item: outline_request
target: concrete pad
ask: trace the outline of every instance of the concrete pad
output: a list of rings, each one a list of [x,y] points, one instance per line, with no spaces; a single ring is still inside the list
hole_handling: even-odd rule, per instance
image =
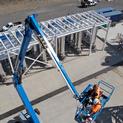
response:
[[[41,113],[41,121],[44,123],[58,123],[56,122],[63,123],[76,123],[74,120],[74,115],[76,110],[77,104],[78,104],[74,98],[72,98],[70,93],[67,89],[67,91],[65,91],[39,103],[34,106],[37,107],[40,109]],[[79,92],[81,92],[85,86],[86,87],[88,83],[94,83],[101,79],[102,79],[114,85],[116,88],[114,93],[104,109],[101,115],[97,118],[96,123],[116,123],[117,119],[121,121],[123,121],[123,118],[121,117],[123,112],[122,108],[123,106],[123,98],[121,98],[120,99],[119,94],[121,94],[123,90],[122,88],[123,86],[122,78],[117,74],[113,72],[117,68],[119,72],[123,67],[116,67],[116,68],[112,70],[102,74],[98,76],[97,77],[84,82],[77,86],[76,87]],[[12,123],[12,117],[5,118],[7,119],[2,120],[2,123]],[[14,115],[13,116],[13,117],[17,115],[18,114]]]
[[[98,52],[91,54],[93,55],[80,57],[72,58],[67,58],[65,62],[64,60],[64,66],[68,74],[73,82],[80,80],[83,78],[93,74],[97,72],[107,68],[116,63],[122,60],[122,54],[118,54],[113,57],[114,60],[112,60],[112,54],[107,53],[106,51],[102,52],[103,51],[98,51]],[[24,79],[23,80],[23,85],[30,99],[30,100],[34,100],[45,95],[54,91],[66,85],[64,80],[60,74],[57,69],[51,69],[33,75]],[[1,86],[0,93],[2,93],[2,95],[0,95],[1,102],[0,109],[0,113],[3,114],[13,109],[22,105],[22,104],[15,89],[14,89],[13,85],[9,85],[11,86]],[[111,56],[110,60],[109,60],[107,65],[102,63],[105,63],[105,58],[109,56]],[[78,91],[81,92],[82,90]],[[111,49],[112,51],[114,50],[112,49]]]

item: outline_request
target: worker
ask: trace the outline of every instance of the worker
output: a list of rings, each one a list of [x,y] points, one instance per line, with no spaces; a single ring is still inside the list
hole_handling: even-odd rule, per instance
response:
[[[102,92],[98,84],[94,84],[93,88],[91,89],[87,92],[89,97],[90,96],[91,96],[93,100],[97,98],[98,99],[101,97],[102,93]]]
[[[93,104],[91,108],[91,112],[90,113],[91,115],[96,113],[97,112],[101,109],[101,105],[100,100],[96,98],[95,100],[94,98]]]
[[[102,93],[102,92],[98,84],[94,84],[93,88],[89,90],[86,94],[87,98],[85,100],[83,104],[83,107],[85,107],[89,104],[93,104],[92,101],[93,103],[94,99],[99,99],[101,97]]]
[[[93,105],[91,107],[90,112],[91,113],[87,114],[86,120],[91,121],[92,121],[92,118],[91,118],[93,114],[94,114],[100,111],[101,107],[102,107],[99,99],[95,98],[93,102]]]

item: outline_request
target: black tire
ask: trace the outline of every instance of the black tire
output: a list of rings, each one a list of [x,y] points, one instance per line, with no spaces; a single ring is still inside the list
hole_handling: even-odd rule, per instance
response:
[[[34,110],[39,116],[40,114],[40,113],[39,109],[35,108]]]
[[[81,1],[81,6],[84,7],[85,7],[85,3]]]
[[[112,22],[111,24],[111,28],[112,27],[116,26],[117,22]]]

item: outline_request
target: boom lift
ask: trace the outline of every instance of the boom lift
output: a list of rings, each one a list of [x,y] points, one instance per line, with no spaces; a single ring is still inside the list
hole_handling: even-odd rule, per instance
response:
[[[37,21],[35,17],[35,15],[30,15],[32,16],[28,16],[25,21],[25,33],[24,37],[19,54],[17,62],[16,69],[14,73],[13,78],[15,86],[16,89],[23,103],[28,114],[28,118],[27,119],[27,115],[23,115],[29,122],[34,123],[39,123],[39,120],[37,115],[32,107],[24,90],[21,82],[22,82],[23,67],[23,63],[30,40],[31,42],[31,39],[32,29],[36,35],[39,42],[42,46],[42,47],[46,49],[48,53],[51,57],[61,74],[65,80],[67,85],[72,93],[74,98],[79,101],[79,102],[81,106],[78,107],[75,115],[75,120],[79,123],[85,122],[83,121],[83,117],[84,113],[88,113],[81,107],[82,106],[84,101],[86,98],[85,94],[84,93],[88,91],[93,85],[91,84],[89,84],[85,90],[81,93],[79,94],[73,84],[71,80],[65,70],[62,64],[58,58],[54,50],[49,42],[41,29],[41,28]],[[105,98],[102,97],[102,108],[110,98],[114,90],[114,87],[105,82],[101,81],[97,84],[101,85],[102,89],[110,95],[105,95]],[[93,120],[95,120],[97,116],[100,112],[99,112],[93,116]],[[106,89],[105,91],[105,87],[106,87],[112,91],[108,92]]]

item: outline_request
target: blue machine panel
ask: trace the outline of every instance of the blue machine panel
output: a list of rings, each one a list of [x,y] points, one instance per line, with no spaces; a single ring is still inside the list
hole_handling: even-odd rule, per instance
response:
[[[104,16],[110,19],[110,21],[111,19],[113,23],[114,21],[117,22],[121,20],[122,18],[123,20],[123,13],[120,11],[113,11],[111,12],[103,13],[103,17]]]
[[[111,12],[115,10],[115,9],[111,7],[107,7],[105,8],[97,9],[96,12],[100,14],[103,13]]]

